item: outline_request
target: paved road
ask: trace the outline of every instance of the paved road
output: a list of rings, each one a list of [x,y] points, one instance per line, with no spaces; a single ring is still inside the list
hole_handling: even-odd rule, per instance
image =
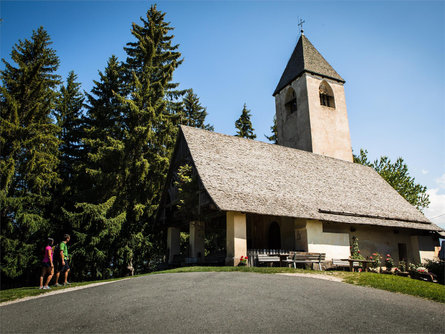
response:
[[[1,333],[60,333],[64,332],[97,333],[123,333],[134,332],[157,333],[201,333],[205,332],[234,333],[362,333],[366,332],[393,333],[422,333],[426,332],[445,333],[445,305],[414,297],[378,290],[311,278],[233,272],[228,273],[191,273],[152,275],[36,299],[0,307]]]

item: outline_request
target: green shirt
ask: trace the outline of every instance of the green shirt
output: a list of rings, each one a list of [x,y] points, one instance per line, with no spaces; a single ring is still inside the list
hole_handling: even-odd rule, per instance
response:
[[[68,254],[68,248],[66,244],[67,243],[61,242],[59,247],[61,252],[62,251],[63,251],[64,259],[64,260],[68,260],[69,259]]]

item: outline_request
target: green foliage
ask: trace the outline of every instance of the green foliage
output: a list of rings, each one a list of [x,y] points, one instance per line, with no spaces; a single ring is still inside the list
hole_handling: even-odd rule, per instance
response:
[[[247,109],[246,104],[244,104],[242,112],[240,118],[235,122],[235,126],[237,130],[235,136],[242,137],[250,139],[254,139],[257,137],[255,136],[254,131],[250,118],[251,117],[250,110]]]
[[[81,168],[83,177],[81,193],[81,201],[98,204],[108,201],[112,197],[118,195],[123,186],[122,170],[124,157],[123,126],[123,108],[119,100],[118,96],[125,93],[125,87],[122,81],[123,67],[115,56],[111,56],[103,73],[99,72],[100,80],[95,82],[90,94],[86,94],[88,102],[86,110],[84,138],[82,140],[84,144],[85,157]]]
[[[278,140],[277,125],[276,117],[275,114],[273,120],[273,124],[270,128],[272,135],[270,136],[265,136],[268,140],[274,144],[278,144]]]
[[[427,259],[424,265],[428,270],[431,273],[435,274],[439,283],[441,284],[445,284],[445,262],[443,261],[436,261]]]
[[[428,206],[430,202],[428,194],[426,194],[427,187],[415,183],[415,178],[409,176],[408,167],[402,158],[398,158],[394,164],[388,157],[383,156],[378,160],[371,162],[367,158],[368,151],[361,149],[359,155],[353,155],[354,162],[373,168],[378,173],[402,196],[411,204],[421,211]]]
[[[208,113],[192,90],[186,91],[177,90],[179,84],[172,81],[174,70],[183,62],[177,45],[172,44],[172,27],[165,20],[165,15],[153,5],[139,23],[132,26],[133,41],[124,47],[128,58],[123,62],[112,56],[90,92],[83,95],[75,74],[71,71],[59,91],[60,79],[55,73],[59,63],[46,32],[41,28],[34,32],[30,40],[20,41],[12,50],[12,65],[3,60],[5,68],[1,73],[1,98],[0,160],[1,264],[2,278],[23,278],[25,273],[32,276],[40,261],[42,241],[51,235],[58,241],[63,233],[72,233],[72,261],[76,268],[72,273],[75,279],[89,279],[125,275],[132,266],[138,272],[152,270],[151,266],[158,262],[164,236],[155,235],[154,219],[180,123],[209,130],[214,128],[204,122]],[[184,199],[178,204],[191,215],[197,215],[197,208],[191,195],[197,194],[197,181],[192,176],[192,181],[182,184]],[[185,178],[189,170],[183,170],[182,174]]]
[[[214,127],[208,124],[205,124],[205,119],[207,115],[206,107],[205,109],[200,103],[199,99],[196,94],[194,94],[192,89],[189,89],[183,99],[183,109],[181,119],[181,124],[193,127],[205,129],[205,130],[214,131]]]
[[[187,164],[185,164],[178,167],[174,184],[178,191],[178,201],[176,205],[180,216],[186,220],[191,221],[197,219],[199,214],[198,209],[198,201],[199,191],[198,180],[195,174],[194,174],[192,166]]]
[[[190,237],[190,234],[185,232],[180,232],[180,254],[185,257],[188,257],[190,253],[190,245],[189,241]]]
[[[54,50],[50,48],[50,37],[44,29],[41,27],[34,31],[30,40],[20,41],[12,48],[11,57],[16,66],[3,60],[5,68],[0,74],[2,82],[0,102],[1,110],[0,143],[0,177],[1,252],[2,256],[1,265],[2,277],[15,278],[27,272],[39,261],[41,241],[46,239],[47,233],[51,230],[47,212],[52,190],[60,181],[57,171],[59,141],[57,137],[59,129],[52,121],[51,117],[56,97],[55,87],[59,84],[59,76],[55,75],[59,62]]]
[[[389,253],[388,255],[387,253],[385,260],[385,266],[387,271],[391,271],[391,270],[394,266],[394,261]]]
[[[402,272],[406,272],[407,270],[407,265],[405,261],[401,260],[400,262],[399,260],[399,264],[398,269]]]
[[[77,269],[76,275],[83,278],[93,279],[110,277],[117,274],[110,265],[112,262],[114,253],[110,247],[118,236],[125,221],[126,217],[124,212],[114,217],[111,213],[116,197],[111,197],[108,201],[100,204],[80,203],[76,204],[77,213],[73,213],[65,211],[65,217],[71,224],[76,242],[72,246],[73,264]]]
[[[83,128],[82,111],[84,99],[83,95],[80,90],[80,83],[76,82],[78,76],[72,71],[70,71],[66,81],[66,85],[62,85],[59,95],[56,102],[55,115],[57,123],[61,130],[59,136],[61,143],[59,151],[61,155],[61,164],[60,168],[63,179],[70,178],[74,173],[74,166],[78,163],[81,158],[81,140],[83,136]]]
[[[145,267],[149,257],[150,243],[147,236],[150,232],[151,227],[148,223],[156,210],[168,169],[170,156],[172,152],[176,137],[178,117],[174,114],[169,106],[168,96],[174,95],[177,84],[172,83],[173,72],[181,64],[180,55],[177,51],[178,45],[172,45],[173,35],[169,34],[172,29],[164,19],[165,14],[157,10],[156,6],[151,6],[147,13],[145,18],[141,18],[142,26],[133,23],[132,34],[136,41],[127,44],[126,51],[128,56],[125,65],[125,82],[129,90],[127,95],[118,95],[119,102],[123,105],[123,149],[124,155],[122,168],[123,178],[121,194],[118,198],[118,206],[124,210],[127,218],[116,245],[117,257],[125,259],[123,265],[133,263],[136,269]]]
[[[351,257],[350,258],[354,259],[358,259],[363,260],[364,258],[360,253],[358,239],[357,237],[353,236],[352,239],[351,253]]]
[[[376,261],[372,263],[372,267],[374,268],[378,268],[381,267],[382,262],[381,261],[382,258],[380,254],[376,252],[377,253],[373,253],[370,257],[370,260]]]

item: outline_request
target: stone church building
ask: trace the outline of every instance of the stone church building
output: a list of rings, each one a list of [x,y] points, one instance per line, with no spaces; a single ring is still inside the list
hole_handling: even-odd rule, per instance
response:
[[[348,258],[353,235],[358,237],[362,255],[368,256],[375,252],[390,254],[397,261],[402,259],[417,263],[433,257],[442,230],[411,205],[371,168],[353,163],[344,87],[345,81],[329,64],[302,33],[273,94],[275,98],[278,141],[277,145],[181,126],[161,202],[158,218],[167,233],[168,260],[173,263],[180,254],[180,232],[189,232],[189,248],[184,256],[195,263],[203,263],[217,255],[224,258],[227,265],[238,265],[241,256],[246,256],[249,249],[278,249],[326,253],[326,260]],[[179,166],[191,165],[193,177],[197,180],[195,208],[187,213],[178,209],[179,194],[177,184]],[[216,255],[206,250],[210,235],[223,246]]]

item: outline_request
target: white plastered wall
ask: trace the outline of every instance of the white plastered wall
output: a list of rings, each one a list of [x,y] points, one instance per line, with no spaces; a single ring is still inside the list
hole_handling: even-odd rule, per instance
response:
[[[307,251],[310,252],[322,253],[326,253],[326,260],[337,259],[344,259],[350,257],[349,233],[335,233],[323,232],[323,225],[320,221],[314,220],[306,220],[307,246]]]

